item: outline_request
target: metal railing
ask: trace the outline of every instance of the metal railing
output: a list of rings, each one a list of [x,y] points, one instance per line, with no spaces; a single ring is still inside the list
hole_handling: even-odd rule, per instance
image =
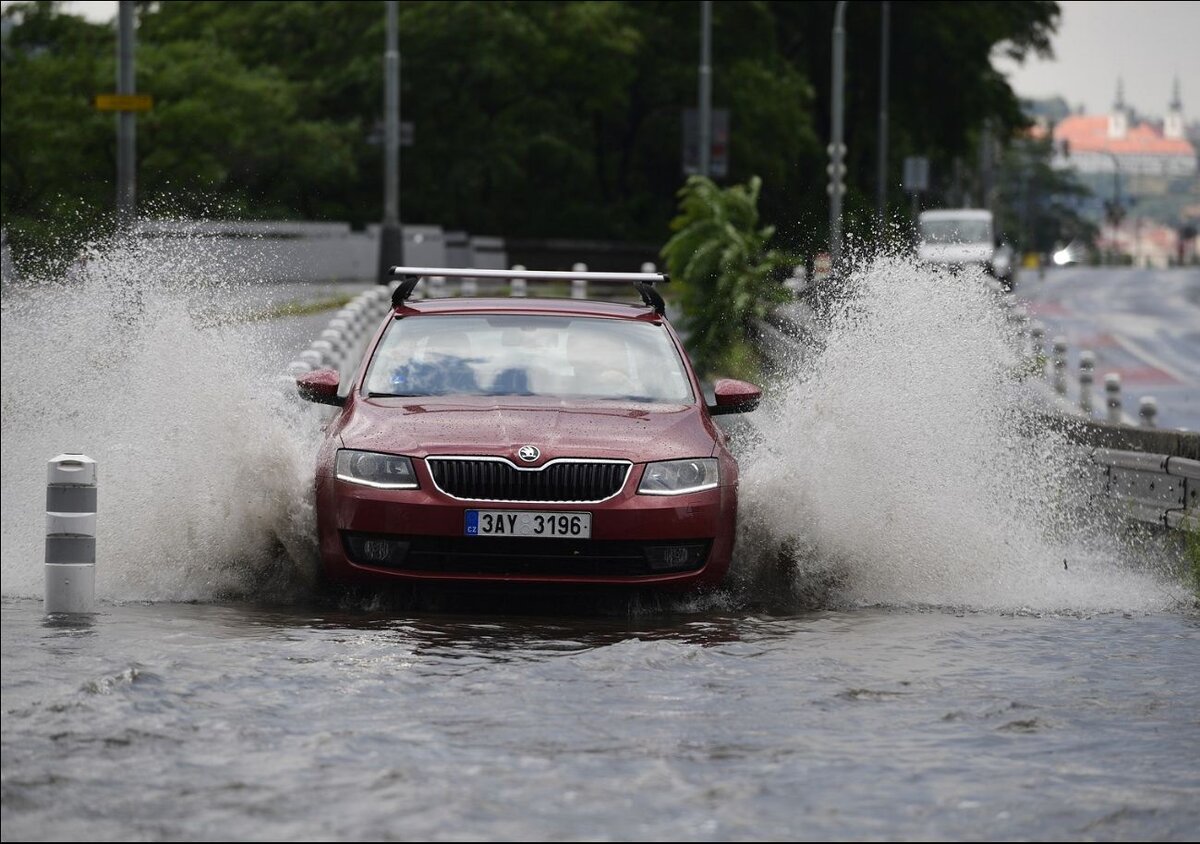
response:
[[[1200,530],[1200,460],[1142,452],[1097,448],[1092,453],[1092,461],[1103,470],[1103,492],[1118,505],[1118,513],[1138,521],[1156,524],[1175,529]]]

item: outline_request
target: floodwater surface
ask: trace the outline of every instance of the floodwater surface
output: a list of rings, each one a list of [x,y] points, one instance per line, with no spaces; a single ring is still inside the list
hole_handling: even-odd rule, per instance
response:
[[[45,620],[38,601],[5,599],[3,606],[3,826],[5,839],[433,839],[437,840],[860,839],[1189,840],[1200,825],[1200,620],[1173,614],[1040,615],[867,608],[776,616],[712,612],[576,617],[257,608],[243,605],[106,605],[88,622]]]
[[[1062,434],[1029,424],[1021,380],[1029,365],[982,278],[952,276],[890,258],[872,262],[820,306],[821,331],[796,343],[795,364],[776,375],[761,409],[741,419],[732,436],[741,471],[738,544],[731,579],[717,593],[675,599],[619,596],[573,602],[545,593],[412,601],[385,596],[332,597],[316,591],[312,474],[324,417],[278,371],[322,320],[253,323],[265,297],[224,281],[219,242],[189,250],[138,241],[101,248],[76,278],[3,291],[2,586],[0,814],[3,840],[266,839],[558,840],[865,839],[1193,840],[1200,829],[1200,620],[1177,541],[1124,531],[1097,502],[1094,472]],[[98,613],[75,621],[42,615],[45,461],[65,451],[83,452],[99,461]]]

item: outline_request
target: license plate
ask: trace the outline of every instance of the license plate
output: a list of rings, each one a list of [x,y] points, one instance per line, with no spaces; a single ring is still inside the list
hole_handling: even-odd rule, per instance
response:
[[[465,536],[505,536],[551,538],[591,538],[591,514],[584,512],[553,512],[494,510],[466,510]]]

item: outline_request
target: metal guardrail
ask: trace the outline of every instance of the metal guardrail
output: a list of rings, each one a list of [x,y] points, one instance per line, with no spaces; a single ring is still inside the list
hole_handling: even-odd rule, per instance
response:
[[[1125,515],[1139,521],[1157,524],[1174,529],[1200,530],[1200,460],[1157,454],[1099,448],[1092,452],[1092,461],[1103,469],[1104,493],[1117,502]]]

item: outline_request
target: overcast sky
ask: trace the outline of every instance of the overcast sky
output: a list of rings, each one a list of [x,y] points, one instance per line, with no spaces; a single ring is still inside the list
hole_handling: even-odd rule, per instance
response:
[[[1106,113],[1115,98],[1117,76],[1123,77],[1126,102],[1147,115],[1162,115],[1167,109],[1174,75],[1180,79],[1185,114],[1192,120],[1200,116],[1200,2],[1193,0],[1170,2],[1097,2],[1093,0],[1060,0],[1062,15],[1057,35],[1053,39],[1055,59],[1051,61],[1030,60],[1023,66],[997,60],[997,66],[1009,74],[1010,82],[1019,95],[1031,97],[1064,96],[1073,107],[1083,103],[1089,113]]]
[[[1169,0],[1165,2],[1126,2],[1122,0],[1061,0],[1062,16],[1058,34],[1054,38],[1055,59],[1051,61],[1030,60],[1023,66],[997,59],[997,65],[1010,76],[1010,82],[1019,95],[1029,97],[1063,96],[1074,107],[1082,103],[1089,113],[1106,113],[1114,100],[1117,76],[1124,77],[1126,102],[1147,115],[1162,115],[1166,110],[1175,74],[1180,78],[1185,113],[1191,120],[1200,117],[1200,0]],[[110,20],[115,14],[116,2],[66,2],[65,7],[94,20]],[[903,14],[903,3],[893,6],[893,14]]]

